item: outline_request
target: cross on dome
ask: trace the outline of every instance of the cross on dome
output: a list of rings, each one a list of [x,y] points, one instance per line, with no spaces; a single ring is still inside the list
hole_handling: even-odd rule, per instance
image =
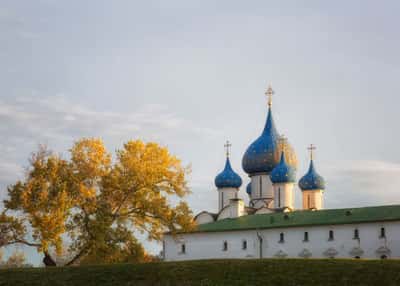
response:
[[[265,93],[266,97],[267,95],[268,101],[268,106],[271,107],[272,105],[272,96],[275,92],[273,91],[272,86],[270,83],[267,90]]]
[[[316,151],[316,149],[315,145],[311,144],[310,145],[307,149],[309,150],[310,154],[310,159],[313,160],[313,154],[315,149]]]
[[[226,156],[229,157],[230,153],[230,148],[232,145],[229,140],[227,140],[224,146],[226,149]]]
[[[283,153],[285,147],[286,141],[287,143],[287,139],[284,135],[280,135],[280,137],[278,139],[278,143]]]

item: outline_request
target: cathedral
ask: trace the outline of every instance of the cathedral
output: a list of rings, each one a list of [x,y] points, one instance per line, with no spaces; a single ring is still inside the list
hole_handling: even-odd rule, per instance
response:
[[[243,156],[242,167],[249,177],[250,181],[244,189],[250,199],[248,207],[238,195],[243,183],[242,178],[233,170],[229,157],[230,142],[226,143],[226,160],[224,169],[214,179],[218,197],[218,214],[204,211],[196,215],[197,228],[190,232],[181,232],[175,235],[166,232],[163,243],[163,256],[166,261],[183,260],[236,258],[336,258],[400,258],[400,205],[381,206],[345,209],[324,209],[325,180],[317,171],[314,164],[313,153],[315,146],[309,145],[310,159],[308,171],[296,182],[297,157],[293,148],[285,137],[280,135],[276,129],[272,113],[272,97],[274,93],[270,85],[266,92],[268,100],[268,111],[264,128],[260,136],[248,147]],[[302,194],[302,209],[294,209],[294,187],[297,182]]]

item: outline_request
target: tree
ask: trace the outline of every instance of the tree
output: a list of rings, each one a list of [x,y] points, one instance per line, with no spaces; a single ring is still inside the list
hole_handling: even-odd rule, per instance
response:
[[[166,148],[154,143],[144,143],[139,140],[126,142],[122,149],[116,151],[116,156],[114,162],[100,139],[85,139],[75,142],[70,151],[70,160],[64,159],[42,147],[32,156],[26,178],[8,188],[8,198],[3,202],[6,210],[0,217],[0,234],[4,234],[0,240],[0,247],[6,245],[20,243],[35,247],[45,255],[44,261],[46,265],[53,265],[52,251],[59,255],[65,251],[63,246],[66,239],[71,242],[68,247],[71,258],[65,265],[80,263],[103,263],[141,261],[149,258],[134,233],[146,234],[149,240],[161,240],[163,232],[168,231],[174,233],[179,230],[188,230],[193,228],[192,213],[183,199],[189,192],[186,181],[187,168],[183,167],[180,160],[170,154]],[[32,239],[28,241],[27,226],[32,229]],[[177,204],[172,203],[174,197]]]
[[[26,263],[26,259],[24,254],[22,251],[16,250],[8,257],[8,259],[4,261],[3,262],[2,252],[0,252],[0,268],[13,268],[28,267],[32,267],[32,265]]]

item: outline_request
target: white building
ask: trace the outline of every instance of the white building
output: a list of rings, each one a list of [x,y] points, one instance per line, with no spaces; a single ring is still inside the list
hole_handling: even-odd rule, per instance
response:
[[[233,171],[229,158],[229,141],[227,145],[227,156],[224,170],[214,179],[218,192],[218,213],[201,212],[195,218],[198,225],[195,231],[175,234],[165,233],[163,248],[164,257],[166,261],[229,258],[282,258],[286,257],[301,258],[400,258],[400,205],[370,207],[346,209],[323,209],[323,196],[325,189],[325,180],[316,172],[312,155],[315,148],[311,145],[310,150],[311,158],[308,172],[299,180],[298,184],[302,192],[302,210],[294,210],[294,186],[296,179],[297,157],[291,145],[277,133],[272,114],[272,90],[270,86],[266,93],[268,97],[268,114],[263,133],[248,148],[243,156],[242,167],[251,179],[245,190],[249,197],[249,206],[245,206],[244,201],[237,197],[243,180]]]

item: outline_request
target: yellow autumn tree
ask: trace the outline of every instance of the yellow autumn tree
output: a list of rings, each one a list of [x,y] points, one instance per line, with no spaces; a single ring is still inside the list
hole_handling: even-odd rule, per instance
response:
[[[127,142],[121,150],[117,150],[114,162],[101,140],[84,138],[75,143],[70,151],[70,160],[64,159],[42,148],[31,157],[29,170],[25,179],[8,188],[8,198],[3,202],[7,211],[0,216],[0,233],[3,227],[8,236],[0,246],[15,243],[21,243],[35,247],[45,255],[44,261],[46,265],[54,265],[49,249],[59,253],[64,252],[65,238],[71,242],[68,247],[71,258],[66,264],[87,263],[106,263],[136,261],[144,260],[148,257],[135,234],[139,233],[146,234],[149,240],[160,240],[164,231],[188,230],[193,227],[192,213],[183,199],[189,192],[186,181],[187,169],[183,167],[180,160],[169,153],[168,149],[155,143],[145,143],[139,140]],[[26,226],[32,229],[32,242],[27,237]]]

